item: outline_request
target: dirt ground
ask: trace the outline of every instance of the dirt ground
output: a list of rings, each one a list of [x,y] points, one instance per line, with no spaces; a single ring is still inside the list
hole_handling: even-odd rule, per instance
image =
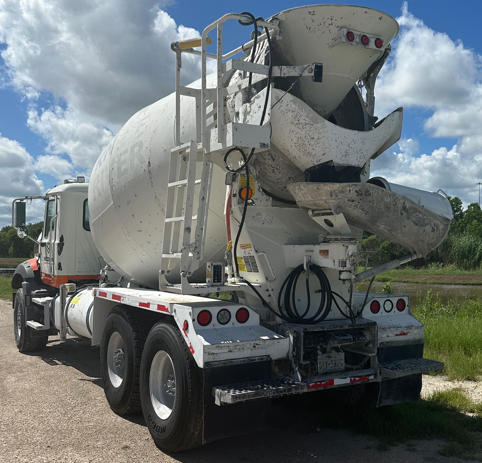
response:
[[[377,439],[332,429],[310,430],[306,409],[277,410],[271,428],[267,431],[218,441],[202,448],[170,456],[158,450],[151,439],[142,416],[120,417],[111,411],[104,397],[99,369],[99,349],[91,348],[88,342],[71,340],[59,344],[53,336],[45,351],[28,355],[20,354],[15,347],[13,332],[13,313],[9,302],[0,300],[0,463],[32,462],[90,462],[127,463],[144,462],[223,463],[291,462],[396,463],[413,463],[431,461],[448,462],[459,461],[437,455],[442,441],[417,441],[401,444],[384,451],[377,450]]]

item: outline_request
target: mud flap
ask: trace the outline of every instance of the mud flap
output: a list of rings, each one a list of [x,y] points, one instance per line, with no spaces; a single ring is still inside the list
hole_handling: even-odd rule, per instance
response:
[[[396,404],[413,401],[417,401],[419,399],[422,386],[422,374],[415,374],[413,375],[405,376],[400,378],[382,381],[380,385],[380,390],[377,407]]]
[[[262,399],[225,406],[216,406],[213,394],[213,387],[228,384],[271,379],[271,359],[266,356],[256,358],[214,362],[208,362],[203,370],[204,380],[204,405],[203,442],[207,443],[222,438],[254,432],[259,432],[266,428],[270,411],[271,399]]]

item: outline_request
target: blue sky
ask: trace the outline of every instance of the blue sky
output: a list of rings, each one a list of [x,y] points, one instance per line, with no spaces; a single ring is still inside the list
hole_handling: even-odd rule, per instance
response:
[[[137,110],[171,92],[173,88],[173,55],[169,48],[169,42],[196,35],[207,25],[225,13],[245,10],[266,18],[280,11],[305,4],[295,1],[224,1],[90,0],[0,0],[0,227],[10,223],[10,205],[12,198],[29,194],[40,194],[65,178],[89,174],[98,155],[127,119]],[[399,19],[401,26],[399,37],[392,43],[392,54],[380,76],[376,89],[378,115],[382,117],[399,106],[404,106],[404,126],[401,140],[372,164],[372,172],[394,182],[432,191],[442,189],[449,194],[460,196],[466,204],[479,200],[477,182],[482,180],[482,86],[481,62],[482,48],[479,38],[481,3],[465,0],[454,3],[445,0],[403,1],[366,0],[349,3],[379,9]],[[226,47],[235,47],[248,39],[249,30],[233,24],[231,31],[226,31]],[[184,70],[195,79],[199,73],[198,61],[186,60]]]

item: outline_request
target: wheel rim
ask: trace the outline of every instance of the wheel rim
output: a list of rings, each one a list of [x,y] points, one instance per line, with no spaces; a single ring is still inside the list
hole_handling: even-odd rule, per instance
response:
[[[118,332],[114,332],[110,337],[107,350],[107,361],[108,373],[111,384],[116,388],[120,387],[124,380],[125,376],[125,359],[124,342],[122,336]]]
[[[149,378],[149,383],[151,402],[154,410],[156,414],[160,419],[165,420],[169,418],[172,413],[174,405],[176,393],[176,379],[173,362],[168,353],[164,351],[158,351],[154,357],[151,366]]]
[[[22,319],[21,308],[19,304],[17,304],[16,323],[16,329],[17,339],[20,339],[21,335],[22,327]]]

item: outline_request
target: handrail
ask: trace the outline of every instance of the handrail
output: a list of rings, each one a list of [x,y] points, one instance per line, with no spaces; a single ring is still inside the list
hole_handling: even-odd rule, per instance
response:
[[[242,14],[228,13],[209,25],[203,30],[201,38],[175,42],[171,43],[171,48],[176,54],[176,76],[175,83],[176,93],[175,102],[176,108],[175,137],[176,147],[181,144],[180,136],[181,132],[180,125],[180,111],[181,83],[182,53],[186,53],[201,56],[201,89],[196,89],[188,96],[196,96],[199,111],[196,115],[196,132],[203,148],[207,148],[206,131],[206,108],[207,104],[213,104],[213,111],[216,107],[217,133],[217,141],[222,144],[225,138],[224,113],[224,104],[219,103],[223,101],[225,89],[223,85],[224,61],[252,47],[254,43],[254,39],[225,54],[222,53],[223,31],[223,24],[227,21],[232,19],[242,21],[251,20],[248,16]],[[207,89],[207,58],[215,59],[217,63],[217,75],[216,96],[214,101],[209,101],[214,89]],[[217,29],[217,54],[208,53],[206,49],[213,41],[208,35],[213,29]],[[258,19],[257,26],[275,32],[280,30],[277,24]],[[267,33],[263,32],[257,39],[258,44],[267,39]],[[202,51],[193,49],[200,46]]]

